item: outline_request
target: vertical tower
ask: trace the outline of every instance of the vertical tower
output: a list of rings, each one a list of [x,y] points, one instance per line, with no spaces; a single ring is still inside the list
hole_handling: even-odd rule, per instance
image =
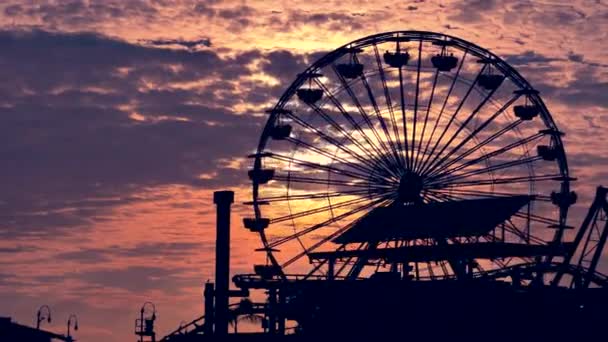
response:
[[[234,199],[234,191],[218,191],[214,193],[214,202],[217,208],[216,229],[216,261],[215,276],[216,280],[215,299],[215,334],[222,336],[228,334],[229,316],[228,306],[229,304],[229,283],[230,249],[230,209]]]

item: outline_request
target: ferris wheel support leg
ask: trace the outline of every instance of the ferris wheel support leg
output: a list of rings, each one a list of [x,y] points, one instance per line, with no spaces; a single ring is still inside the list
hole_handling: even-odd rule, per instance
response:
[[[285,335],[285,316],[284,312],[285,308],[285,295],[283,289],[279,289],[278,298],[278,313],[277,317],[278,321],[278,334],[281,335]]]
[[[595,249],[594,254],[592,259],[588,270],[589,272],[589,276],[585,277],[583,284],[583,288],[587,288],[591,281],[591,275],[595,273],[596,268],[603,251],[606,241],[608,237],[608,221],[606,221]],[[608,204],[605,199],[605,192],[604,195],[604,202],[602,205],[602,209],[606,215],[608,213]]]
[[[596,191],[596,195],[594,200],[573,242],[573,246],[562,262],[563,267],[557,272],[552,282],[552,286],[557,286],[561,280],[567,268],[579,247],[592,222],[598,211],[606,207],[606,195],[608,190],[606,188],[599,186]],[[603,249],[603,245],[599,252]]]
[[[352,280],[357,278],[363,269],[366,264],[367,264],[368,260],[364,255],[356,260],[353,266],[349,272],[347,276],[347,279]],[[367,250],[372,251],[376,249],[379,243],[375,242],[370,242],[368,247]]]
[[[204,333],[209,335],[213,334],[214,310],[214,284],[210,282],[206,282],[204,289],[204,311],[205,315],[204,326]]]
[[[268,310],[268,333],[272,335],[276,334],[277,330],[277,289],[273,287],[268,290]]]

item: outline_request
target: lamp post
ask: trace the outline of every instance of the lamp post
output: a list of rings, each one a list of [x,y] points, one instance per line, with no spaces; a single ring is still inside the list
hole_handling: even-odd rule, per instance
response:
[[[143,336],[150,336],[154,342],[155,341],[154,324],[156,317],[156,312],[155,305],[151,302],[148,301],[143,304],[140,310],[140,328],[139,333],[140,337],[140,341],[143,341]]]
[[[51,323],[51,311],[49,306],[47,305],[43,305],[38,309],[37,314],[37,322],[36,327],[39,331],[40,327],[40,323],[45,320],[49,323]]]
[[[78,322],[77,318],[75,314],[71,314],[68,319],[67,324],[67,338],[69,341],[73,341],[72,337],[71,336],[71,329],[72,323],[74,327],[74,331],[78,331]]]

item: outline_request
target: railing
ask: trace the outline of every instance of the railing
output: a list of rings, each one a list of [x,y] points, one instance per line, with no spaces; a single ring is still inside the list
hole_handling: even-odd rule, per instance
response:
[[[241,274],[233,277],[233,282],[240,287],[256,287],[251,285],[268,284],[280,284],[307,281],[321,281],[328,280],[328,276],[324,275],[293,274],[288,274],[271,278],[266,278],[256,274]],[[347,276],[334,276],[332,280],[363,280],[368,278],[356,278],[352,279]]]
[[[187,334],[185,333],[191,334],[200,332],[200,330],[204,325],[204,321],[205,317],[204,315],[197,318],[173,331],[161,339],[159,342],[163,342],[168,341],[174,336],[178,335]],[[194,327],[194,329],[189,330],[188,328],[191,328]]]
[[[568,273],[581,275],[586,277],[590,277],[593,282],[599,285],[608,286],[608,276],[596,271],[592,272],[585,268],[575,265],[565,265],[562,263],[554,262],[547,265],[533,262],[531,263],[519,264],[494,270],[474,272],[471,277],[475,279],[496,278],[507,276],[516,270],[534,272],[538,271],[545,272],[553,272],[560,268],[565,268]],[[266,279],[256,274],[242,274],[233,277],[234,283],[243,288],[267,285],[311,281],[324,281],[330,279],[325,275],[288,274],[283,277],[278,277]],[[456,276],[452,274],[445,275],[425,276],[419,277],[417,281],[452,280],[457,280]],[[334,276],[332,280],[351,280],[346,276]],[[352,280],[365,280],[371,278],[357,278]]]
[[[177,335],[192,334],[196,334],[201,332],[204,326],[205,322],[205,315],[197,318],[173,331],[161,339],[159,342],[165,342],[170,341],[171,338]],[[252,303],[252,313],[265,313],[266,305],[262,303]],[[233,310],[238,308],[240,303],[234,303],[228,307]]]
[[[608,276],[596,271],[592,272],[585,267],[569,264],[564,265],[563,263],[554,262],[549,264],[545,264],[531,263],[514,265],[509,267],[491,271],[483,272],[478,272],[473,276],[477,278],[497,278],[511,275],[513,271],[542,272],[554,272],[561,271],[573,275],[590,278],[592,282],[603,287],[608,287]]]
[[[593,283],[604,287],[608,287],[608,276],[596,271],[592,272],[585,268],[575,265],[565,265],[562,263],[554,262],[550,264],[528,263],[515,265],[495,270],[487,271],[477,271],[470,276],[474,279],[495,279],[512,275],[516,272],[556,272],[559,270],[565,270],[565,273],[587,277],[590,277]],[[324,275],[314,275],[296,274],[286,275],[280,278],[265,279],[256,274],[234,275],[233,280],[238,286],[247,287],[252,284],[265,285],[272,283],[280,284],[310,281],[325,281],[329,278]],[[165,342],[170,341],[171,337],[184,334],[193,334],[200,333],[204,324],[204,320],[205,316],[201,316],[175,330],[160,340],[160,342]],[[431,276],[420,277],[418,281],[449,280],[456,280],[456,275]],[[265,313],[266,305],[262,303],[253,303],[251,310],[252,313]],[[338,280],[347,281],[350,279],[344,275],[339,277],[334,277],[333,280]],[[233,310],[239,307],[239,302],[228,306]],[[136,334],[141,324],[139,318],[136,322]],[[357,278],[356,280],[364,280],[370,278]]]

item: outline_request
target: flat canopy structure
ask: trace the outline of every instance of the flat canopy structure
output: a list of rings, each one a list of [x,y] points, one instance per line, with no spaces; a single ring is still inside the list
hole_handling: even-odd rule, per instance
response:
[[[410,240],[427,238],[442,239],[446,238],[479,236],[486,234],[513,215],[531,200],[532,196],[520,195],[505,197],[491,198],[409,205],[394,204],[390,206],[376,208],[360,219],[353,227],[336,238],[332,241],[341,244],[367,242],[373,243],[396,240]]]
[[[572,243],[567,243],[548,245],[533,245],[517,243],[487,242],[485,243],[473,243],[453,244],[422,246],[415,246],[361,250],[346,250],[323,252],[316,252],[309,255],[312,260],[326,260],[331,259],[335,260],[355,257],[370,260],[376,260],[380,259],[390,262],[426,262],[446,260],[489,259],[495,259],[511,257],[531,257],[551,255],[563,255],[572,248]]]

